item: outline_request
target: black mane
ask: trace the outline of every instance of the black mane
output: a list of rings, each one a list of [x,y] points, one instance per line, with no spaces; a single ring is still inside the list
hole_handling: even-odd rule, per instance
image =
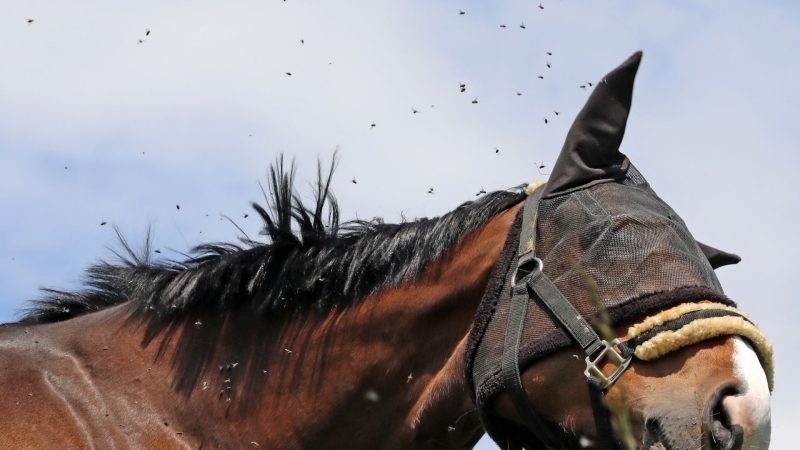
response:
[[[253,207],[262,219],[267,242],[242,238],[239,243],[208,243],[194,248],[190,257],[182,261],[151,261],[150,236],[139,254],[120,236],[123,252],[116,252],[117,262],[102,261],[87,269],[85,288],[77,293],[43,288],[43,298],[32,301],[20,322],[34,324],[60,321],[131,301],[160,317],[175,317],[188,311],[219,310],[246,306],[263,315],[314,308],[324,311],[346,306],[384,288],[397,286],[422,274],[426,267],[454,245],[459,237],[478,228],[491,218],[522,200],[525,195],[519,190],[494,192],[460,206],[439,218],[387,225],[380,219],[340,223],[337,203],[329,189],[335,163],[325,175],[319,165],[313,206],[307,207],[294,189],[294,163],[287,172],[281,156],[269,170],[269,193],[265,192],[266,208],[254,203]]]

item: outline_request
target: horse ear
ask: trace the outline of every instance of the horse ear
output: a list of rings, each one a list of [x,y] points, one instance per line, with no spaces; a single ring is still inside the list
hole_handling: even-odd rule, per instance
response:
[[[741,261],[741,257],[735,254],[726,252],[709,246],[698,241],[697,243],[714,270],[715,269],[727,265],[736,264]]]
[[[642,56],[642,52],[636,52],[618,67],[606,75],[598,84],[571,126],[560,154],[554,166],[543,195],[545,198],[552,197],[588,187],[600,183],[618,180],[624,177],[630,165],[628,158],[619,151],[630,109],[635,76]]]

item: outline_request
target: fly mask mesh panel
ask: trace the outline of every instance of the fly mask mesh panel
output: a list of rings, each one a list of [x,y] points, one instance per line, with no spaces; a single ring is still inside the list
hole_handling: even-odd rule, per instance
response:
[[[594,311],[584,278],[586,274],[596,284],[598,298],[607,309],[648,294],[689,286],[705,286],[721,293],[722,289],[710,264],[680,217],[654,193],[635,168],[631,168],[623,183],[605,183],[570,194],[540,201],[536,253],[544,261],[544,271],[573,305],[583,314]]]
[[[631,165],[623,181],[603,183],[555,197],[542,199],[539,204],[535,253],[544,263],[544,272],[584,317],[594,317],[597,312],[585,281],[586,275],[595,282],[598,300],[603,304],[615,324],[636,319],[650,312],[690,301],[711,300],[733,305],[725,296],[710,264],[680,217],[656,195],[638,171]],[[479,314],[472,331],[474,347],[470,349],[471,377],[479,406],[504,388],[499,374],[511,292],[511,278],[515,268],[516,256],[498,261],[493,279],[504,275],[503,287],[494,294],[487,290],[481,310],[492,314]],[[519,358],[523,370],[534,360],[572,344],[571,339],[540,305],[532,301],[527,311],[521,342]]]

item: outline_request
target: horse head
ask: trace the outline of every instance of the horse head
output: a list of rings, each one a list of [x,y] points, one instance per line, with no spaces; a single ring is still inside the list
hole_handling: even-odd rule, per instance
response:
[[[601,80],[572,125],[547,185],[529,187],[518,236],[512,236],[498,265],[472,330],[467,373],[488,431],[503,448],[763,449],[770,443],[771,346],[752,323],[724,294],[713,268],[737,262],[739,257],[696,242],[680,217],[657,195],[619,147],[624,133],[641,53],[636,53]]]

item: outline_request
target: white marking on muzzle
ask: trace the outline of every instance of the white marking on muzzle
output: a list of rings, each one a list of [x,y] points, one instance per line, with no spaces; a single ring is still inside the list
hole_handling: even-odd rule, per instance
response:
[[[754,350],[746,341],[739,337],[734,337],[734,347],[733,360],[735,373],[741,383],[739,395],[728,396],[723,399],[723,406],[733,425],[739,425],[743,428],[745,437],[743,449],[767,449],[769,445],[771,428],[770,409],[770,394],[765,373]]]

